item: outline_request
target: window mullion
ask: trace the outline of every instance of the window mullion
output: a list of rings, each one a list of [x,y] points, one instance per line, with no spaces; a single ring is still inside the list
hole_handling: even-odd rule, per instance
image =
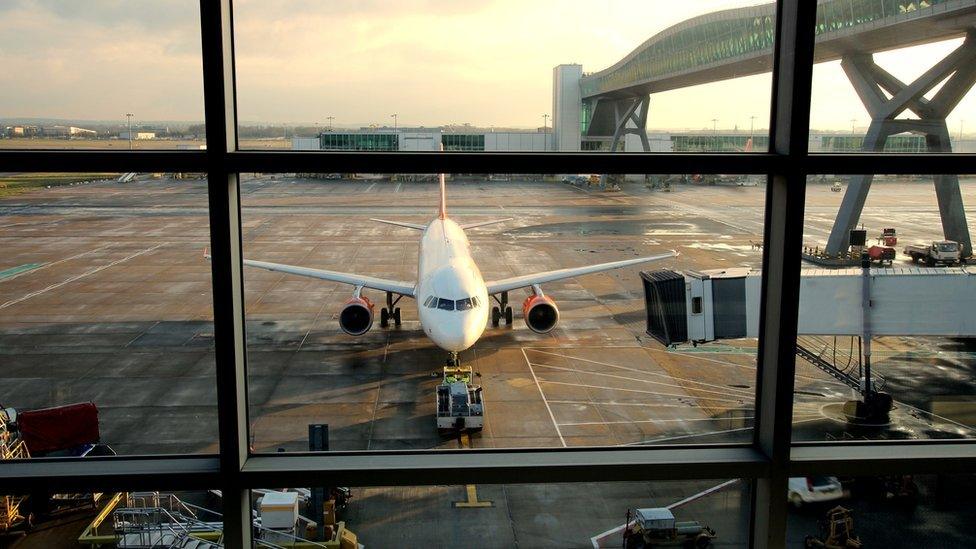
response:
[[[201,18],[209,206],[211,235],[216,376],[220,463],[224,544],[229,547],[251,547],[251,512],[248,492],[242,485],[241,471],[248,455],[247,438],[247,404],[240,211],[238,174],[232,171],[228,155],[237,148],[237,129],[234,75],[232,11],[231,0],[201,0]]]
[[[786,161],[770,174],[766,197],[757,381],[755,445],[770,461],[769,476],[758,479],[754,490],[751,536],[753,548],[779,547],[785,545],[787,516],[786,497],[789,472],[799,285],[806,175],[803,169],[808,152],[809,119],[814,42],[814,26],[817,3],[804,0],[781,0],[778,5],[776,47],[773,71],[773,99],[770,130],[771,151]]]

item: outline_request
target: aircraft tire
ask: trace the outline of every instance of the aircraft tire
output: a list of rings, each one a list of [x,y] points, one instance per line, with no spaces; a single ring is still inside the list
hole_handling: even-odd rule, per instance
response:
[[[505,319],[506,325],[511,325],[513,322],[513,312],[512,307],[508,306],[507,306],[505,310]]]
[[[493,327],[498,327],[501,315],[499,308],[496,306],[492,308],[491,315],[491,323]]]
[[[393,315],[392,315],[394,320],[395,326],[400,326],[401,324],[401,309],[398,307],[394,309]]]
[[[390,316],[387,308],[381,308],[381,316],[380,327],[385,328],[389,326],[389,320]]]

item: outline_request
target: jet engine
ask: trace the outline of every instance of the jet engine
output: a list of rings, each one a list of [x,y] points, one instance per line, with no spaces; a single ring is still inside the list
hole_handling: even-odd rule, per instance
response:
[[[527,325],[532,331],[542,334],[550,332],[557,324],[559,317],[559,313],[554,301],[547,296],[540,294],[533,294],[526,299],[523,303],[523,317]]]
[[[339,315],[339,323],[342,330],[347,334],[354,336],[362,335],[369,331],[373,322],[373,315],[374,305],[370,300],[363,296],[354,296],[344,304]]]

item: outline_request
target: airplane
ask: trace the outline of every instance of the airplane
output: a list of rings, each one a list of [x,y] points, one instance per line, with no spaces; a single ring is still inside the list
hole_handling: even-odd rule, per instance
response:
[[[656,255],[579,267],[555,270],[488,281],[484,280],[472,256],[465,230],[508,221],[512,218],[463,224],[459,224],[447,216],[445,176],[440,174],[440,202],[437,216],[425,225],[381,219],[370,219],[377,222],[421,231],[417,282],[391,280],[377,277],[246,259],[243,265],[272,271],[348,284],[354,287],[352,297],[343,305],[339,315],[340,328],[349,335],[360,336],[369,331],[374,321],[374,304],[362,293],[365,288],[386,292],[386,306],[381,309],[381,327],[387,327],[392,320],[398,327],[401,323],[400,309],[396,305],[403,296],[417,300],[420,324],[428,338],[441,348],[449,352],[448,365],[459,366],[459,353],[471,347],[483,334],[490,316],[492,325],[497,327],[503,318],[507,326],[513,322],[513,310],[508,304],[508,291],[531,287],[532,294],[523,302],[522,311],[527,327],[539,334],[549,333],[556,325],[560,316],[555,302],[541,290],[541,284],[646,263],[677,256],[674,250]],[[490,309],[489,295],[499,304]]]

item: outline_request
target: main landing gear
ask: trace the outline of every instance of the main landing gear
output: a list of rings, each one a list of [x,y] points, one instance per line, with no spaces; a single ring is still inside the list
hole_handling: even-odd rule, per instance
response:
[[[388,327],[390,323],[390,319],[394,321],[395,326],[401,326],[401,312],[400,308],[395,306],[403,296],[401,295],[397,295],[396,299],[393,298],[393,292],[386,292],[386,302],[387,306],[381,309],[380,322],[380,326],[384,328]]]
[[[493,327],[498,327],[501,319],[504,318],[506,325],[511,325],[513,321],[513,313],[512,309],[508,304],[508,291],[502,291],[499,296],[493,296],[500,305],[492,308],[491,315],[491,322]]]

